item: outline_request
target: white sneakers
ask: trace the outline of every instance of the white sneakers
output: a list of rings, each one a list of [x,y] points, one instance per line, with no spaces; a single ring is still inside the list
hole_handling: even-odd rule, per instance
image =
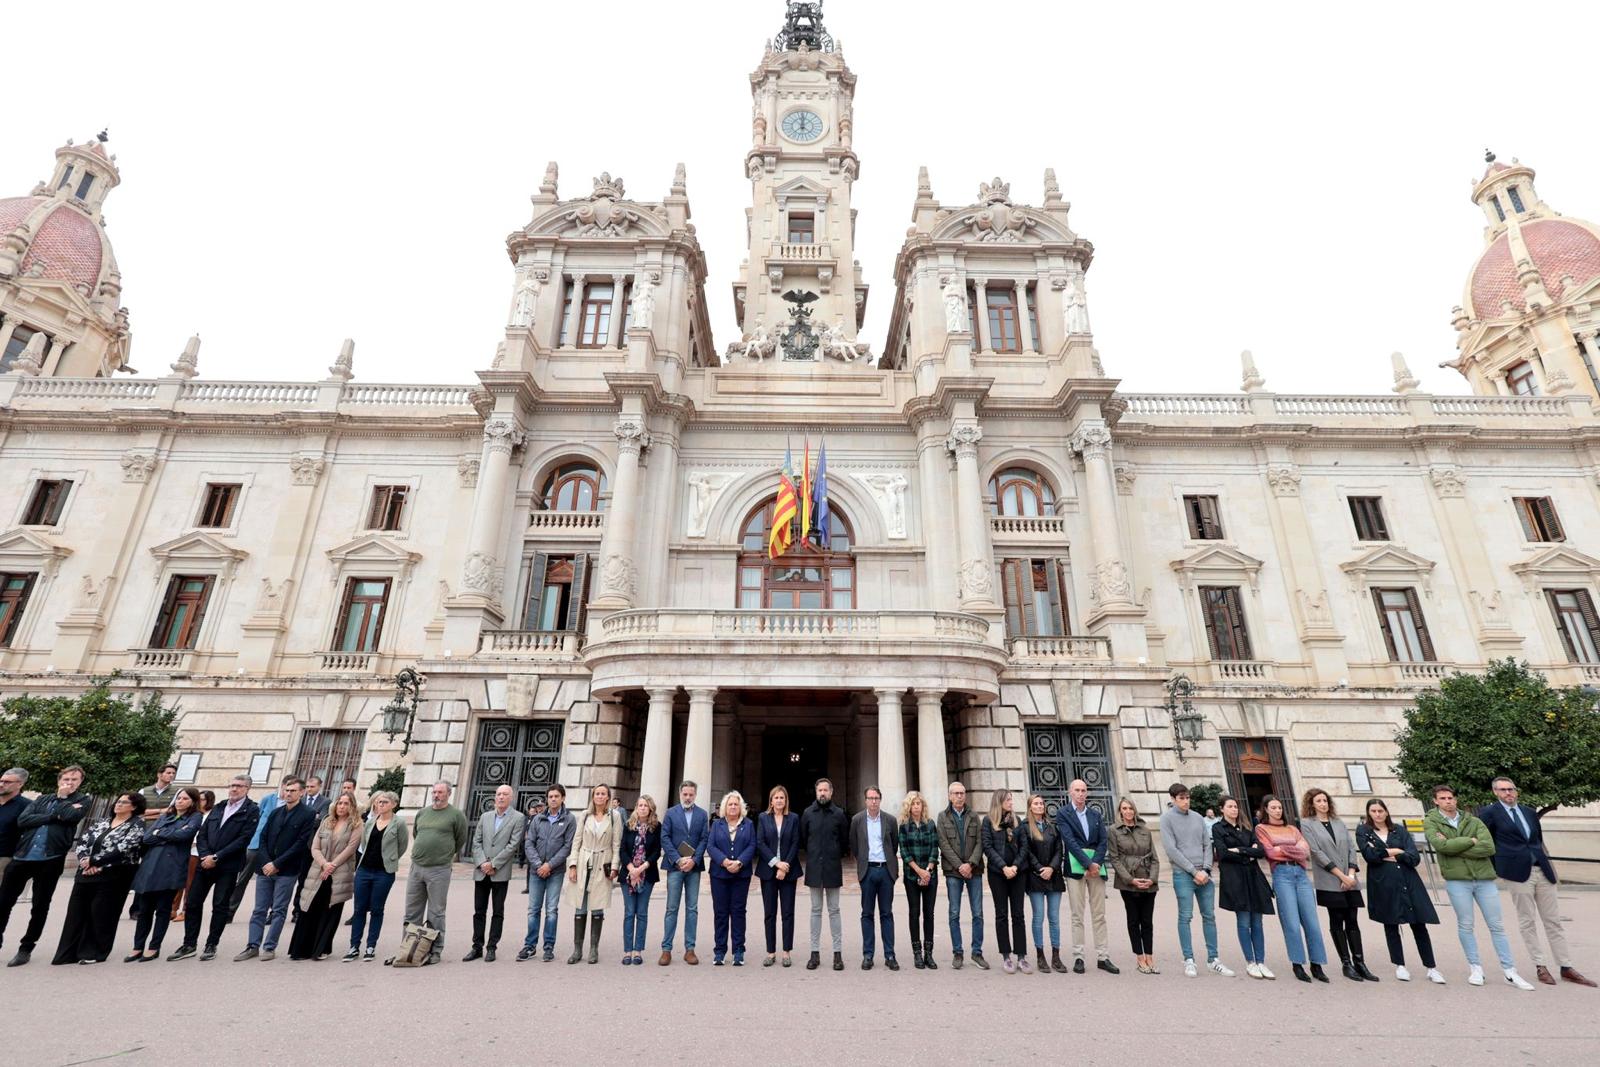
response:
[[[1468,981],[1469,984],[1475,986],[1483,986],[1485,983],[1485,978],[1483,970],[1480,965],[1471,965]]]
[[[1275,975],[1264,962],[1257,964],[1257,968],[1260,973],[1260,977],[1269,980],[1275,980]]]
[[[1254,979],[1262,979],[1263,977],[1257,964],[1250,961],[1247,965],[1246,972],[1248,976]]]
[[[1403,965],[1396,966],[1396,978],[1400,981],[1411,981],[1411,975],[1408,969]]]
[[[1427,978],[1432,984],[1445,985],[1446,981],[1442,974],[1435,968],[1429,968],[1427,971]]]
[[[1186,977],[1193,978],[1198,977],[1198,971],[1195,962],[1191,957],[1184,960],[1184,973]]]
[[[1219,959],[1212,959],[1208,961],[1207,968],[1219,975],[1225,977],[1233,977],[1235,972],[1222,963]]]
[[[1534,986],[1521,977],[1514,969],[1508,969],[1504,971],[1505,980],[1510,984],[1520,990],[1527,991],[1534,991]]]

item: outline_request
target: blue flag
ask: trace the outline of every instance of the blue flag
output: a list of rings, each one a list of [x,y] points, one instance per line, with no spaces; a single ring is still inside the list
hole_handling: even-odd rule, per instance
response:
[[[814,528],[818,535],[818,546],[827,551],[831,545],[831,514],[828,502],[828,490],[826,468],[826,446],[824,440],[821,446],[813,492],[813,506]]]

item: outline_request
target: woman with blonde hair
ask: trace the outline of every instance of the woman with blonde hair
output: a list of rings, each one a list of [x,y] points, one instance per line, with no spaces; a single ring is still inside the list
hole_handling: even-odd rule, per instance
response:
[[[292,959],[325,959],[333,953],[333,939],[341,924],[344,903],[351,899],[363,828],[359,808],[351,794],[340,793],[333,802],[312,839],[311,846],[312,864],[300,895],[301,915],[291,939],[288,955]]]
[[[661,827],[655,800],[649,794],[640,794],[622,833],[620,852],[623,863],[624,924],[623,929],[624,965],[642,965],[650,895],[659,878],[659,863],[661,852]]]
[[[916,969],[938,969],[933,957],[934,910],[937,897],[937,874],[940,862],[937,827],[926,800],[920,792],[910,791],[903,800],[898,825],[900,855],[904,865],[903,878],[908,900],[909,924]]]
[[[1064,868],[1068,859],[1065,842],[1053,819],[1049,815],[1044,797],[1038,793],[1029,797],[1025,823],[1027,832],[1023,836],[1026,889],[1032,912],[1032,931],[1036,952],[1036,964],[1040,974],[1067,973],[1068,969],[1060,955],[1060,911],[1061,899],[1066,890]],[[1046,961],[1043,942],[1046,915],[1051,945],[1051,959]],[[1018,954],[1025,957],[1025,945]]]
[[[736,791],[729,791],[718,806],[718,817],[709,830],[710,883],[714,917],[714,967],[723,965],[728,946],[730,925],[734,966],[742,966],[745,951],[746,917],[749,886],[756,850],[756,830],[748,818],[744,798]]]
[[[990,810],[982,825],[982,840],[991,894],[994,900],[996,935],[1006,973],[1033,973],[1025,954],[1026,938],[1024,909],[1025,879],[1023,872],[1025,845],[1022,839],[1025,833],[1014,813],[1014,796],[1010,790],[999,789],[992,794]]]
[[[373,793],[369,799],[369,816],[362,829],[359,857],[354,874],[350,946],[342,961],[373,960],[382,925],[386,900],[393,886],[400,860],[409,846],[409,832],[403,819],[398,818],[399,799],[396,793],[385,790]],[[366,947],[363,954],[361,944],[364,931],[366,935]]]
[[[781,910],[783,931],[783,966],[790,967],[794,932],[794,911],[796,887],[803,872],[799,859],[800,818],[792,811],[789,795],[783,785],[777,785],[770,790],[767,809],[759,817],[756,832],[756,873],[761,885],[763,903],[766,952],[763,966],[771,966],[776,962],[778,914]]]
[[[603,783],[592,787],[588,809],[580,818],[568,857],[566,899],[574,914],[574,948],[566,963],[570,965],[584,960],[583,945],[586,928],[589,940],[587,963],[598,964],[598,947],[606,908],[619,873],[622,820],[611,812],[611,789]]]

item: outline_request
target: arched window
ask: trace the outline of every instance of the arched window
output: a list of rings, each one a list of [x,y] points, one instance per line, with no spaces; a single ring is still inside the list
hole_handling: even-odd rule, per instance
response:
[[[604,511],[605,476],[595,464],[583,459],[562,464],[549,476],[541,493],[542,509],[549,511]]]
[[[996,515],[1033,517],[1053,514],[1054,498],[1050,486],[1040,474],[1028,468],[1015,467],[1002,470],[996,473],[989,482],[990,506],[991,513]]]
[[[742,532],[737,604],[740,609],[817,609],[848,610],[856,607],[853,557],[851,553],[853,539],[848,520],[836,509],[831,510],[831,539],[827,548],[797,540],[785,554],[774,560],[768,559],[767,550],[775,499],[770,499],[750,513]]]

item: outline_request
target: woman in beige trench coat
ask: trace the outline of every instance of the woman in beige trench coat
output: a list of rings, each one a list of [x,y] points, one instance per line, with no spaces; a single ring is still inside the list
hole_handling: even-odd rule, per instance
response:
[[[608,786],[601,784],[593,787],[587,811],[579,819],[569,856],[565,897],[574,914],[574,948],[566,963],[575,964],[583,959],[583,943],[587,926],[589,940],[588,963],[598,963],[598,948],[604,916],[619,869],[619,856],[622,822],[617,813],[610,811],[611,792]]]

